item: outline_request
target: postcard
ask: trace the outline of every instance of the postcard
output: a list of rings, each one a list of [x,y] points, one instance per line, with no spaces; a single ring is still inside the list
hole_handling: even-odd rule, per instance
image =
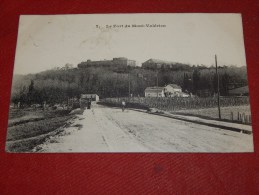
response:
[[[19,28],[13,76],[6,144],[6,152],[51,153],[78,153],[140,152],[190,153],[229,153],[254,151],[247,70],[241,14],[226,13],[204,14],[198,13],[186,14],[86,14],[64,15],[20,15]]]

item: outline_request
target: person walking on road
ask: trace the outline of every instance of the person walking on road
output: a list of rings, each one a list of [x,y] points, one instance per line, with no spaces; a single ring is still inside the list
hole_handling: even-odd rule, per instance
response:
[[[126,104],[126,103],[123,99],[122,104],[122,111],[124,112]]]

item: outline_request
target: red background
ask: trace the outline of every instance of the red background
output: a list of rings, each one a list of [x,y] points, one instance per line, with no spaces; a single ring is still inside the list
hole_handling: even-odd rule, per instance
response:
[[[0,126],[0,194],[44,194],[79,194],[92,193],[96,194],[105,193],[127,193],[132,194],[141,193],[145,194],[152,193],[209,194],[259,194],[259,122],[259,84],[259,8],[258,0],[212,0],[208,1],[202,0],[161,0],[157,1],[151,0],[136,1],[110,0],[93,1],[73,0],[0,0],[0,109],[1,113]],[[251,99],[255,152],[251,153],[229,154],[201,154],[166,153],[154,154],[150,153],[142,154],[132,154],[128,153],[122,154],[9,154],[4,152],[8,115],[11,83],[18,29],[19,14],[74,14],[97,13],[183,13],[181,12],[224,13],[242,13],[248,71],[249,86]]]

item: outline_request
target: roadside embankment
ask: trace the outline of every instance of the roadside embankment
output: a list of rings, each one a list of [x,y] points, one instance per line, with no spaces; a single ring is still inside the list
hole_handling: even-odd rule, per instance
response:
[[[68,110],[44,110],[46,111],[40,110],[27,109],[20,110],[11,110],[11,116],[8,123],[8,128],[6,142],[6,152],[27,152],[34,148],[37,145],[43,142],[48,137],[56,134],[62,131],[63,128],[71,124],[71,121],[76,118],[77,114],[83,113],[83,110],[79,112],[78,110],[74,111]]]

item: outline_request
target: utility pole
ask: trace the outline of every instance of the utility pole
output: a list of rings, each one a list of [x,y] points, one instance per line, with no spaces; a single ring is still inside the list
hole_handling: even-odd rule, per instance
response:
[[[128,90],[129,101],[130,99],[130,72],[128,72],[128,82],[129,80],[128,84],[128,88],[129,92]]]
[[[157,94],[157,98],[158,96],[158,72],[157,70],[156,78],[156,82]]]
[[[215,61],[216,69],[217,83],[217,94],[218,92],[217,97],[218,109],[219,119],[221,119],[221,115],[220,104],[220,97],[219,82],[219,76],[218,72],[217,59],[217,55],[215,55]]]
[[[116,86],[117,100],[119,104],[119,100],[118,89],[118,72],[116,72]]]

